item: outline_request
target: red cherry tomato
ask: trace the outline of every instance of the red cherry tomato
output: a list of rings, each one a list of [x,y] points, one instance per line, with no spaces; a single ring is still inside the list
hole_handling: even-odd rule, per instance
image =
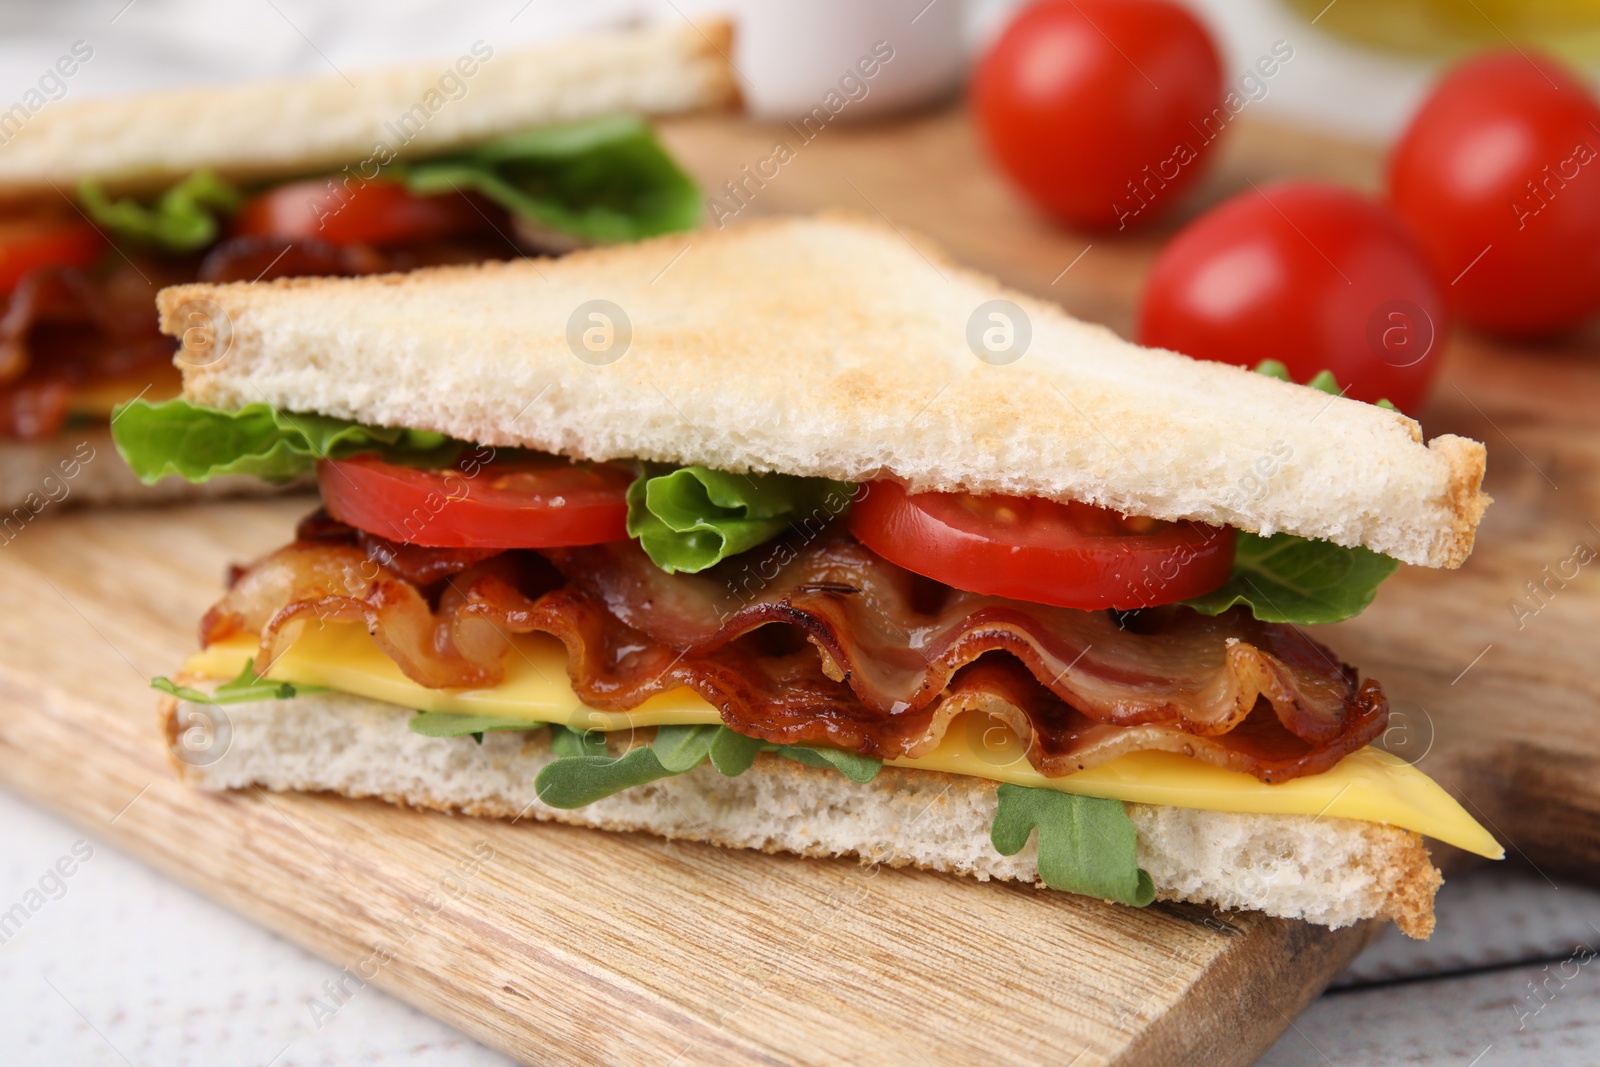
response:
[[[485,459],[479,450],[443,470],[423,470],[387,463],[370,454],[318,463],[318,482],[326,509],[335,519],[398,543],[451,548],[540,548],[592,544],[626,538],[626,491],[634,476],[624,468],[598,463],[576,463],[554,456],[510,454]]]
[[[1138,341],[1200,358],[1251,367],[1268,358],[1284,362],[1295,381],[1304,382],[1328,369],[1348,396],[1373,403],[1384,397],[1404,411],[1415,412],[1437,367],[1448,328],[1447,301],[1417,240],[1388,206],[1337,187],[1301,182],[1266,186],[1237,195],[1184,228],[1161,252],[1146,282],[1138,318]]]
[[[104,246],[104,240],[89,222],[55,221],[39,221],[19,219],[0,221],[0,293],[10,293],[28,271],[40,266],[63,266],[86,267],[98,257]]]
[[[1199,177],[1212,155],[1207,146],[1232,120],[1223,103],[1221,68],[1216,47],[1203,25],[1182,6],[1168,0],[1039,0],[1013,20],[977,65],[972,82],[972,100],[980,133],[1000,167],[1040,208],[1064,223],[1118,229],[1170,209]]]
[[[1516,335],[1541,335],[1575,323],[1600,308],[1600,106],[1577,79],[1550,59],[1509,52],[1483,56],[1457,67],[1436,86],[1397,145],[1390,159],[1388,180],[1392,200],[1419,233],[1462,319],[1487,330]]]
[[[1033,498],[935,493],[910,494],[896,482],[879,481],[851,506],[851,532],[872,551],[911,571],[966,591],[1070,608],[1129,610],[1173,602],[1214,590],[1227,580],[1232,568],[1235,541],[1233,529],[1119,516],[1112,511],[1078,503],[1064,504]]]
[[[463,195],[419,196],[409,193],[401,183],[383,179],[360,182],[332,177],[294,182],[257,195],[242,206],[232,225],[235,236],[268,236],[285,239],[317,239],[334,245],[363,244],[382,245],[436,239],[487,230],[490,225],[472,201]]]

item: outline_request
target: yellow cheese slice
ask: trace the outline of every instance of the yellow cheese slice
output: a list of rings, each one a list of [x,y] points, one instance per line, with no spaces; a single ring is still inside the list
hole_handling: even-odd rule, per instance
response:
[[[276,660],[266,678],[324,687],[424,711],[558,723],[582,730],[613,731],[645,726],[721,724],[720,714],[693,690],[681,689],[657,695],[629,713],[611,713],[589,708],[580,701],[568,681],[565,647],[546,634],[512,635],[514,647],[505,660],[506,675],[501,685],[488,689],[429,689],[411,680],[373,643],[363,625],[342,623],[310,624]],[[184,671],[204,678],[233,679],[258,649],[257,638],[246,635],[217,643],[185,660]]]
[[[958,719],[935,750],[921,757],[887,760],[887,765],[968,775],[1021,785],[1131,802],[1234,812],[1340,817],[1396,825],[1492,859],[1504,854],[1496,840],[1435,782],[1404,760],[1370,747],[1351,754],[1329,771],[1275,785],[1175,753],[1148,752],[1125,755],[1105,765],[1062,777],[1044,777],[1027,762],[1022,743],[988,718],[966,722]],[[611,731],[640,726],[720,724],[720,713],[692,690],[681,689],[655,696],[630,713],[612,713],[589,708],[578,699],[567,678],[565,647],[546,634],[518,635],[505,661],[505,681],[491,689],[428,689],[407,678],[359,624],[337,623],[308,627],[273,664],[266,677],[333,689],[423,711],[508,718],[520,722],[554,722],[580,729]],[[257,650],[256,639],[242,635],[189,657],[183,668],[188,674],[219,680],[235,677]]]

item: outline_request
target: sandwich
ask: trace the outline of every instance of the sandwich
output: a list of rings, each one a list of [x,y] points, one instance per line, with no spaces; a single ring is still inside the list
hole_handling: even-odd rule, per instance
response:
[[[477,815],[538,820],[1027,882],[1134,906],[1179,899],[1338,926],[1377,916],[1426,937],[1439,878],[1423,838],[1497,858],[1497,842],[1423,772],[1376,747],[1389,713],[1385,693],[1303,629],[1355,615],[1400,563],[1452,569],[1466,560],[1484,507],[1482,444],[1450,435],[1424,442],[1417,423],[1397,412],[1229,366],[1139,347],[949,262],[936,248],[880,224],[827,215],[767,221],[541,260],[437,268],[400,276],[180,286],[160,294],[163,328],[182,337],[184,305],[210,300],[233,324],[225,358],[183,363],[183,396],[119,408],[116,445],[140,479],[315,473],[322,500],[283,548],[240,568],[200,624],[200,649],[157,687],[174,766],[201,788],[323,791]]]
[[[513,52],[478,40],[453,57],[309,80],[201,89],[15,107],[0,114],[0,518],[8,541],[51,503],[146,499],[266,485],[258,480],[217,480],[202,488],[176,482],[156,489],[140,486],[113,456],[106,427],[113,405],[136,394],[162,400],[178,392],[172,341],[158,330],[153,299],[160,288],[195,280],[261,282],[284,276],[372,274],[568,250],[694,228],[702,214],[699,193],[640,116],[728,105],[737,97],[727,62],[728,25],[606,32]],[[63,79],[94,58],[93,46],[81,41],[59,64]],[[206,307],[189,308],[189,326],[211,328]]]

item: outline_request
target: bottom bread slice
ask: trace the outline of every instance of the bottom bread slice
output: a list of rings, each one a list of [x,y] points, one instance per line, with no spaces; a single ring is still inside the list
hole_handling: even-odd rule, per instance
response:
[[[670,838],[814,856],[856,856],[860,861],[1036,883],[1035,842],[1013,856],[1001,856],[989,842],[998,785],[982,778],[887,767],[868,783],[766,754],[743,776],[725,777],[705,763],[689,773],[634,787],[580,809],[549,808],[536,797],[535,776],[552,758],[545,731],[434,739],[411,732],[408,709],[349,694],[323,692],[286,699],[206,707],[209,745],[190,748],[191,712],[168,697],[161,715],[174,761],[184,778],[209,789],[261,787],[276,791],[323,791],[488,817],[532,817],[616,831],[646,831]],[[1344,818],[1233,813],[1129,803],[1124,806],[1138,831],[1138,862],[1153,878],[1158,898],[1305,920],[1336,928],[1372,917],[1391,920],[1411,937],[1425,938],[1433,931],[1433,897],[1442,880],[1417,833]]]

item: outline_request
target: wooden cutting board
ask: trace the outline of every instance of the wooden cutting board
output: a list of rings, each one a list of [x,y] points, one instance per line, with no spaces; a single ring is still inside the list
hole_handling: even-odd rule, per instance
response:
[[[316,796],[206,795],[179,785],[165,765],[147,677],[168,672],[192,648],[197,619],[219,591],[224,566],[281,544],[307,502],[286,500],[165,510],[48,514],[0,549],[0,782],[372,982],[529,1062],[1247,1063],[1258,1055],[1371,935],[1183,906],[1126,909],[1032,889],[572,829],[478,821]],[[1582,352],[1508,353],[1461,341],[1426,419],[1430,432],[1467,432],[1490,441],[1492,508],[1475,559],[1459,574],[1402,573],[1362,619],[1319,635],[1387,684],[1412,725],[1392,738],[1541,867],[1599,871],[1600,731],[1584,728],[1597,688],[1584,669],[1596,644],[1581,624],[1596,617],[1596,579],[1585,569],[1519,632],[1506,602],[1545,563],[1560,564],[1598,509],[1593,498],[1600,432],[1587,425],[1600,384]],[[934,115],[892,127],[830,128],[798,152],[738,216],[832,205],[884,216],[942,240],[959,258],[1124,330],[1140,276],[1160,234],[1120,242],[1053,231],[1024,212],[984,170],[960,116]],[[1252,179],[1338,167],[1351,181],[1371,180],[1372,155],[1242,126],[1202,203]],[[673,125],[673,146],[712,190],[766,156],[785,131],[715,119]]]
[[[27,529],[0,553],[0,782],[285,936],[528,1063],[788,1064],[801,1062],[1244,1063],[1255,1057],[1367,940],[1368,929],[1329,932],[1299,923],[1162,904],[1142,911],[1018,886],[661,841],[653,837],[415,813],[376,803],[306,795],[207,794],[179,784],[167,765],[147,677],[170,671],[195,640],[196,621],[217,593],[226,563],[273,549],[313,502],[301,498],[174,509],[68,514]]]

